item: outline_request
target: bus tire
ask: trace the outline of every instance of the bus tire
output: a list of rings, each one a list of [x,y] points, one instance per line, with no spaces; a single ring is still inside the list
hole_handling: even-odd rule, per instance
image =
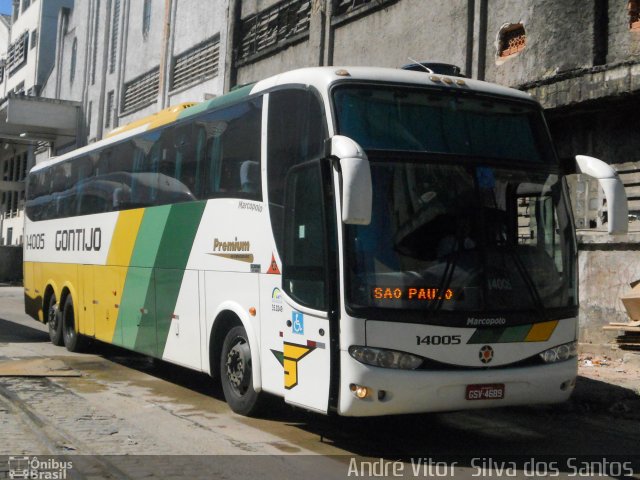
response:
[[[227,332],[222,346],[220,362],[220,377],[225,400],[235,413],[248,416],[254,415],[260,410],[262,396],[253,389],[251,352],[247,335],[243,326],[234,326]]]
[[[71,352],[80,352],[85,349],[87,342],[86,338],[78,333],[76,329],[74,308],[71,295],[69,294],[66,298],[62,312],[62,334],[65,347]]]
[[[51,293],[48,301],[47,310],[47,322],[50,340],[53,345],[59,346],[63,346],[63,341],[62,324],[59,306],[57,304],[55,293]]]

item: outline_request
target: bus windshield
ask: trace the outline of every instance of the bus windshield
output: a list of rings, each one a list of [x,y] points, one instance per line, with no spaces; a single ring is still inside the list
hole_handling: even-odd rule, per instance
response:
[[[433,92],[376,87],[340,88],[334,94],[339,133],[353,138],[366,148],[370,160],[374,194],[372,220],[368,226],[349,225],[345,228],[348,265],[347,300],[352,309],[365,308],[383,314],[391,309],[460,313],[469,318],[481,312],[511,313],[528,311],[540,318],[547,318],[554,309],[574,309],[576,305],[575,259],[575,241],[562,180],[559,176],[540,112],[532,107],[516,107],[494,100],[483,109],[481,100],[471,98],[463,100],[470,108],[465,110],[456,99],[445,95],[439,101]],[[349,123],[360,107],[360,122]],[[421,315],[423,319],[439,322],[437,316]]]

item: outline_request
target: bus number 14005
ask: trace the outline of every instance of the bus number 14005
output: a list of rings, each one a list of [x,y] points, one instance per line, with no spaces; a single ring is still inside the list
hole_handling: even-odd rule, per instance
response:
[[[457,345],[461,343],[461,335],[427,335],[423,337],[416,336],[417,345]]]

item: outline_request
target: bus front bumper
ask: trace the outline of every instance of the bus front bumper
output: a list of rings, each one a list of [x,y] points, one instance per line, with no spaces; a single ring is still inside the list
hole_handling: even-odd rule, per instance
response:
[[[347,416],[371,416],[461,410],[532,404],[547,404],[564,402],[569,398],[574,388],[577,374],[577,358],[553,364],[516,368],[479,369],[439,371],[386,369],[364,365],[351,357],[348,352],[341,351],[341,369],[342,373],[339,406],[339,414]],[[503,385],[503,398],[467,400],[467,389],[469,385]],[[367,388],[367,396],[359,399],[354,389],[359,386]]]

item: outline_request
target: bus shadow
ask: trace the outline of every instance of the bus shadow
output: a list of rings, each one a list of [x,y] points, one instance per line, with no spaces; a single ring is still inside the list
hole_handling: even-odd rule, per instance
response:
[[[558,405],[514,407],[431,414],[405,415],[370,418],[343,418],[321,417],[309,414],[307,421],[297,427],[317,434],[325,441],[358,455],[391,459],[428,456],[434,460],[455,456],[512,456],[535,455],[550,456],[619,455],[637,459],[640,442],[640,396],[631,390],[604,382],[579,377],[574,396],[568,402]]]
[[[213,381],[209,375],[163,361],[116,346],[96,341],[92,343],[91,352],[117,364],[142,372],[153,377],[194,391],[224,401],[224,397],[218,382]]]
[[[388,459],[429,457],[435,461],[446,461],[452,457],[509,457],[527,455],[549,456],[566,455],[610,455],[637,456],[640,439],[640,396],[631,390],[604,382],[579,377],[575,392],[570,401],[560,405],[515,407],[440,413],[361,418],[339,417],[335,415],[323,416],[287,405],[279,398],[269,397],[261,418],[269,422],[279,422],[318,436],[318,441],[359,456]],[[97,343],[92,352],[121,365],[141,371],[154,377],[223,401],[224,397],[218,381],[213,381],[208,375],[127,351],[118,347]]]
[[[0,318],[0,343],[28,343],[47,342],[49,341],[49,337],[48,333],[41,330],[23,325],[7,320]]]

